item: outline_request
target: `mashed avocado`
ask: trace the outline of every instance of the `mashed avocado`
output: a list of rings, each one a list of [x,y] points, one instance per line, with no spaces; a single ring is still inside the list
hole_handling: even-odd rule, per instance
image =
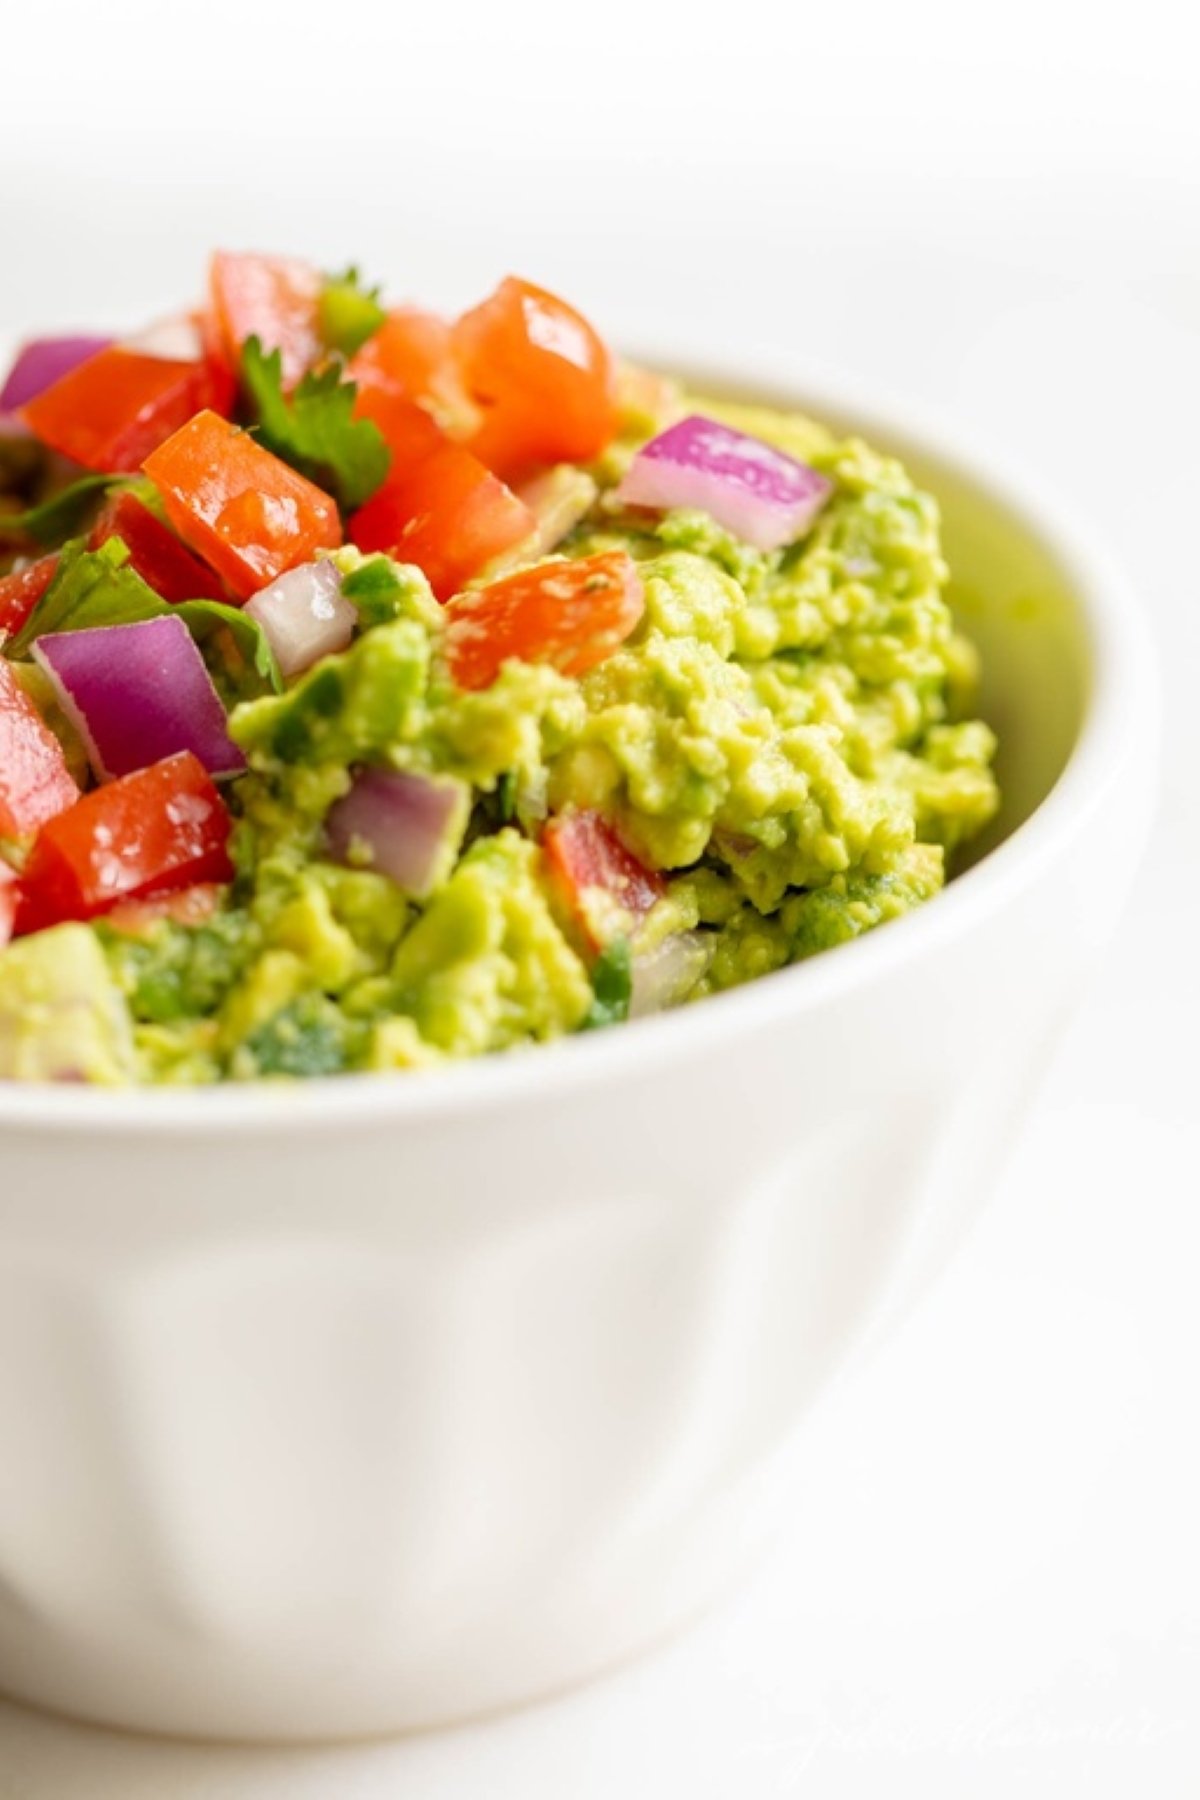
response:
[[[639,439],[630,433],[587,470],[556,483],[572,503],[557,557],[583,558],[621,549],[635,558],[646,601],[638,628],[587,673],[510,658],[492,684],[472,691],[451,680],[444,655],[446,616],[419,570],[349,550],[336,555],[361,619],[353,642],[276,693],[235,706],[229,726],[250,767],[229,789],[237,877],[209,918],[79,923],[16,942],[0,955],[0,1075],[179,1084],[412,1068],[554,1038],[621,1017],[644,982],[635,1011],[693,1000],[777,970],[900,916],[939,892],[951,853],[985,826],[997,807],[991,730],[970,715],[976,664],[946,605],[936,506],[895,461],[800,418],[703,401],[693,407],[801,457],[832,483],[832,496],[800,540],[780,550],[754,550],[696,509],[653,513],[621,505],[615,487]],[[450,780],[463,795],[426,892],[412,892],[358,854],[331,856],[326,820],[364,766]],[[624,907],[620,875],[582,911],[569,905],[547,849],[547,820],[599,815],[643,873],[653,903]]]

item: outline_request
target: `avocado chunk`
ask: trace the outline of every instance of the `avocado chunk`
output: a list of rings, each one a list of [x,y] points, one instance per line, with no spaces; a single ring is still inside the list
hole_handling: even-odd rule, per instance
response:
[[[19,940],[0,953],[0,1080],[90,1083],[115,1087],[135,1080],[136,1072],[131,1025],[127,1009],[94,933],[86,925],[66,924]]]

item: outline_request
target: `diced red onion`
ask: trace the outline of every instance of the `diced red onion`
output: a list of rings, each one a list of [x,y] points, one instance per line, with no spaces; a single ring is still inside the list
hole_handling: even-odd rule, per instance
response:
[[[469,792],[463,783],[451,777],[432,777],[380,768],[367,768],[357,775],[349,792],[329,810],[325,825],[327,848],[334,859],[350,865],[366,867],[390,877],[402,890],[417,898],[425,898],[447,872],[461,841],[469,809]]]
[[[348,647],[358,620],[357,609],[341,595],[341,574],[329,559],[321,558],[288,571],[254,595],[242,610],[259,623],[267,637],[282,674],[288,678],[303,671],[322,658]]]
[[[139,770],[181,751],[192,751],[213,776],[233,776],[245,767],[245,757],[229,736],[225,710],[199,651],[181,617],[166,615],[144,621],[41,636],[33,653],[52,680],[65,711],[79,730],[96,774],[105,781]]]
[[[664,1010],[685,998],[705,971],[711,954],[711,943],[699,932],[682,932],[666,938],[652,950],[634,959],[629,1014],[631,1018],[644,1017]]]
[[[818,472],[761,440],[696,414],[670,427],[638,451],[616,494],[625,503],[656,508],[693,507],[707,512],[728,531],[758,549],[770,552],[795,540],[807,530],[833,491],[833,484]]]
[[[76,367],[113,343],[110,337],[78,335],[74,336],[31,340],[20,349],[0,391],[0,413],[14,410],[26,404]]]

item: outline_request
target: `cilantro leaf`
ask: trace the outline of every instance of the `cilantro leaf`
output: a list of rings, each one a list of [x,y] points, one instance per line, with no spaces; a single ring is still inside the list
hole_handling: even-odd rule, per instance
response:
[[[373,555],[344,577],[341,594],[355,605],[365,627],[382,624],[405,615],[410,588],[410,581],[386,555]]]
[[[272,1017],[245,1041],[244,1051],[248,1053],[256,1072],[261,1076],[316,1077],[338,1074],[346,1069],[366,1031],[360,1022],[349,1020],[324,995],[304,994]]]
[[[242,348],[242,380],[257,417],[256,434],[267,448],[335,496],[344,509],[358,508],[382,484],[392,459],[384,437],[372,420],[353,418],[356,384],[343,380],[338,366],[306,374],[289,398],[283,393],[281,353],[277,350],[265,354],[259,340],[252,336]]]
[[[104,474],[92,474],[83,477],[43,502],[21,513],[0,514],[0,538],[31,539],[45,547],[56,547],[78,529],[108,490],[118,486],[139,486],[138,482],[127,477]]]
[[[362,282],[357,268],[352,265],[341,274],[328,277],[318,303],[318,326],[323,341],[330,349],[347,357],[352,356],[383,324],[386,314],[379,300],[379,287],[367,288]]]
[[[168,605],[128,564],[129,550],[122,540],[114,535],[95,551],[87,550],[83,539],[72,540],[63,548],[54,578],[13,642],[6,647],[6,654],[17,659],[25,655],[34,641],[44,634],[135,622],[167,614],[178,614],[201,645],[223,632],[233,644],[240,667],[229,682],[236,692],[265,685],[281,692],[283,683],[266,635],[256,621],[238,608],[203,599]]]
[[[119,972],[119,980],[136,1020],[157,1024],[215,1011],[230,990],[241,980],[259,945],[259,931],[245,911],[218,912],[209,922],[195,928],[160,920],[146,936],[130,936],[112,929],[103,920],[96,922],[110,960]]]
[[[584,1030],[596,1029],[627,1020],[632,993],[632,953],[627,937],[617,937],[601,952],[592,968],[593,1003],[580,1028]]]
[[[497,787],[498,803],[501,820],[505,825],[514,822],[517,816],[518,776],[514,769],[501,774]]]

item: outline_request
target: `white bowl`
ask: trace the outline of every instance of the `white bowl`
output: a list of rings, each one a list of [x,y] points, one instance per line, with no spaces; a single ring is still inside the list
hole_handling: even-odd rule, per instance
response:
[[[812,410],[898,451],[940,498],[963,620],[985,654],[984,711],[1000,731],[1006,808],[1000,840],[931,905],[865,939],[695,1008],[538,1051],[415,1077],[174,1094],[0,1089],[0,1687],[21,1698],[118,1726],[200,1735],[297,1740],[423,1726],[520,1702],[577,1680],[646,1644],[698,1609],[744,1560],[779,1499],[783,1449],[816,1390],[899,1315],[980,1203],[1048,1046],[1112,932],[1152,808],[1155,696],[1137,604],[1094,548],[1036,494],[1018,494],[944,433],[927,433],[809,383],[731,372],[722,388]]]

